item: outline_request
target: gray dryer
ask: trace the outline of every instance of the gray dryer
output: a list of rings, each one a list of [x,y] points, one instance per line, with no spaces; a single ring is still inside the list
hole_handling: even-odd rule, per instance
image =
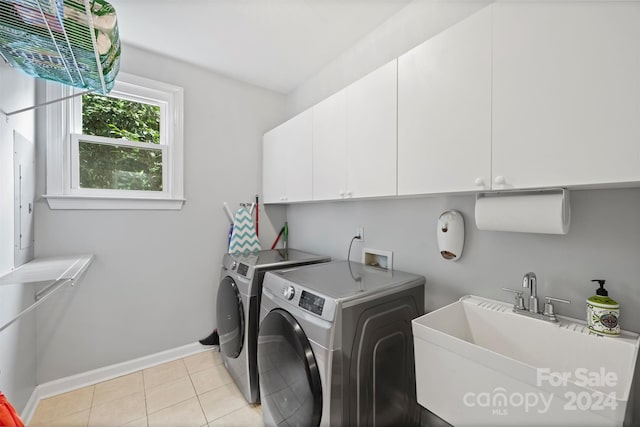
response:
[[[352,262],[342,261],[268,272],[264,279],[258,342],[258,367],[263,416],[266,425],[291,426],[343,426],[350,425],[383,426],[418,425],[420,413],[415,394],[415,371],[411,320],[424,313],[424,277],[399,271],[387,271]]]

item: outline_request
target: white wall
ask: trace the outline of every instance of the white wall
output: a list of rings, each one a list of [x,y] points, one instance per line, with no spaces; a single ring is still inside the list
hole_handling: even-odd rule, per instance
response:
[[[21,412],[36,384],[35,370],[36,366],[36,339],[35,316],[29,314],[0,333],[0,389],[8,398],[12,405]],[[14,204],[13,131],[17,131],[30,141],[34,141],[34,112],[26,112],[12,117],[6,122],[4,114],[0,113],[0,276],[10,271],[14,266]],[[0,110],[8,112],[34,105],[35,99],[35,87],[33,79],[11,68],[0,59]],[[33,302],[33,287],[29,285],[0,285],[0,325],[8,321]]]
[[[291,117],[315,104],[379,67],[404,53],[494,1],[491,0],[414,0],[373,31],[364,37],[351,48],[325,66],[321,71],[311,77],[290,94],[287,99],[287,115]]]
[[[122,71],[166,82],[184,87],[185,112],[185,206],[179,211],[51,211],[43,200],[38,203],[36,215],[36,256],[81,253],[94,253],[96,258],[80,285],[62,292],[38,313],[38,383],[44,382],[192,343],[209,335],[215,326],[215,304],[220,264],[226,248],[229,222],[222,208],[224,200],[234,209],[242,202],[251,202],[261,190],[261,143],[263,133],[280,122],[284,114],[284,96],[221,77],[205,70],[129,46],[123,46]],[[274,225],[269,224],[265,211],[261,212],[260,233],[265,246],[273,241],[284,220],[284,208],[267,210]]]

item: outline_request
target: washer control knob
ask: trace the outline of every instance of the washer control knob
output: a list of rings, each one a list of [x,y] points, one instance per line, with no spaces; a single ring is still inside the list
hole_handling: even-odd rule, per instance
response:
[[[295,288],[291,285],[287,285],[283,290],[283,295],[286,300],[291,300],[294,298],[295,294]]]
[[[237,262],[235,261],[233,261],[231,265],[231,270],[235,270],[237,266]]]

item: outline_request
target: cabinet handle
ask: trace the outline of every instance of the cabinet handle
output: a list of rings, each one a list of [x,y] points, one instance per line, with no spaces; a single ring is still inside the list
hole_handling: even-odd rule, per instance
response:
[[[495,184],[500,185],[504,185],[506,182],[506,180],[504,176],[496,176],[494,180]]]
[[[340,191],[339,193],[340,197],[344,198],[345,194],[345,193],[344,191]]]
[[[352,193],[351,191],[347,191],[346,194],[347,197],[350,198],[352,197]]]
[[[485,186],[485,182],[483,178],[479,177],[477,178],[476,178],[474,182],[476,186],[483,187]]]

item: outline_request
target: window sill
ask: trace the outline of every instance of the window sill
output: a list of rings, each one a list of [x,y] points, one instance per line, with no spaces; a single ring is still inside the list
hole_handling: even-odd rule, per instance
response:
[[[51,210],[180,210],[186,199],[178,198],[147,198],[96,196],[74,195],[43,195]]]

